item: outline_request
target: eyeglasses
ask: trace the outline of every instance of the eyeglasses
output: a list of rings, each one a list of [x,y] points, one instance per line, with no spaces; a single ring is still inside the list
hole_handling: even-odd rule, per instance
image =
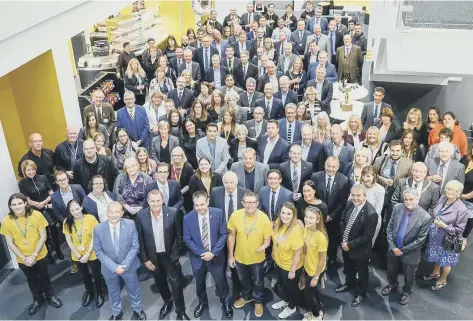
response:
[[[250,205],[254,205],[259,201],[255,201],[249,202],[251,201],[243,201],[243,204]]]
[[[168,174],[168,171],[159,171],[156,173],[161,174]]]

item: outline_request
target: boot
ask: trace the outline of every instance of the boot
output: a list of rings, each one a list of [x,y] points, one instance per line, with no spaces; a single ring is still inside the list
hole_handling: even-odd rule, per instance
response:
[[[97,292],[96,300],[96,304],[97,308],[101,308],[104,303],[104,281],[103,277],[100,277],[95,279],[96,292]]]
[[[82,299],[82,305],[83,307],[87,307],[92,301],[94,297],[94,295],[93,291],[87,291],[83,294]]]

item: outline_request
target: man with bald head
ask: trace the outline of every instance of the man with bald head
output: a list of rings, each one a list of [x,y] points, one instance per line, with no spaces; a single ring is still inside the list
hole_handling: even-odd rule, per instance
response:
[[[74,178],[73,177],[73,172],[72,170],[75,164],[82,158],[83,154],[83,141],[80,139],[78,139],[78,128],[74,126],[69,126],[66,130],[66,140],[58,145],[55,149],[54,156],[54,162],[57,170],[61,170],[66,172],[70,179]]]
[[[256,151],[252,148],[246,148],[243,152],[243,160],[232,164],[231,171],[236,173],[238,178],[238,185],[258,194],[263,186],[267,184],[267,174],[269,170],[269,166],[260,162],[256,162]]]
[[[411,175],[406,178],[401,178],[397,181],[391,202],[392,209],[399,203],[403,203],[404,201],[403,195],[405,190],[412,187],[418,191],[418,205],[426,211],[433,210],[437,205],[440,195],[440,189],[438,185],[430,181],[427,177],[427,166],[422,162],[415,162],[411,169]]]
[[[225,58],[226,57],[226,53],[225,51],[228,46],[229,45],[227,40],[223,40],[222,37],[221,33],[219,30],[215,29],[213,31],[213,39],[214,39],[211,43],[211,45],[217,49],[221,58]]]
[[[344,141],[342,137],[343,132],[341,126],[337,124],[333,124],[331,128],[331,139],[324,143],[325,158],[332,156],[334,156],[338,158],[340,165],[340,172],[346,176],[347,176],[349,172],[352,167],[355,150],[353,146]]]
[[[42,136],[38,133],[34,133],[30,135],[29,141],[29,145],[30,149],[20,160],[18,164],[18,176],[23,177],[21,166],[22,162],[26,160],[30,160],[34,161],[37,167],[37,175],[45,175],[52,187],[55,187],[54,168],[54,154],[52,150],[43,147],[43,141]]]
[[[226,222],[233,212],[242,208],[242,200],[243,196],[248,190],[242,187],[238,186],[238,178],[236,173],[232,171],[229,171],[224,174],[222,179],[224,186],[216,187],[211,190],[210,197],[210,206],[222,209]]]
[[[279,79],[283,74],[281,71],[277,70],[274,62],[272,61],[267,61],[265,65],[263,65],[266,69],[266,73],[259,77],[258,82],[258,91],[263,92],[264,88],[265,88],[266,84],[271,84],[272,89],[274,94],[274,92],[279,92]],[[262,58],[265,57],[263,54]]]
[[[290,89],[290,81],[288,76],[284,75],[279,78],[279,84],[280,90],[274,94],[275,97],[281,99],[282,102],[284,107],[291,103],[297,105],[298,103],[298,97],[297,93],[293,90]]]

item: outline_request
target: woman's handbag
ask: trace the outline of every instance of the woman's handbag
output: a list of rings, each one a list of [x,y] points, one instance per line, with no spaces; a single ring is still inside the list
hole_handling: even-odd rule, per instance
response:
[[[458,236],[446,235],[443,244],[443,246],[446,251],[450,251],[456,253],[460,253],[462,249],[463,239],[461,236]]]

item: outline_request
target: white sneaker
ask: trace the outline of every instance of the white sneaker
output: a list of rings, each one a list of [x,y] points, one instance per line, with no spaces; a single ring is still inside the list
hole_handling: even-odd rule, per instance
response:
[[[282,312],[278,314],[278,318],[283,319],[285,319],[289,317],[295,313],[296,312],[296,308],[290,309],[287,305]]]
[[[323,311],[320,311],[319,314],[319,316],[314,319],[316,320],[323,320],[324,316],[324,315]]]
[[[283,309],[287,307],[289,303],[284,301],[285,300],[282,300],[278,302],[273,304],[271,307],[273,310],[278,310]]]
[[[309,318],[313,316],[312,312],[310,311],[306,313],[302,316],[305,318]]]

